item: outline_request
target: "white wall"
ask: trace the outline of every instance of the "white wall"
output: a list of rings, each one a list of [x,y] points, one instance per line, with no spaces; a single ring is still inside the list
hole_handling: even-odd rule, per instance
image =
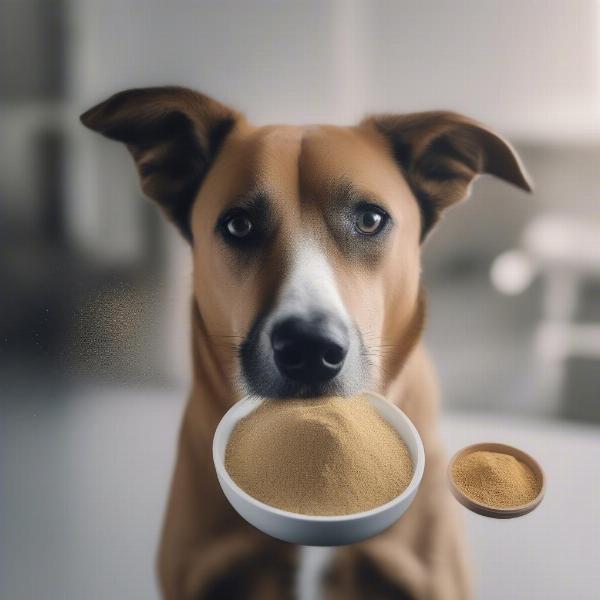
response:
[[[471,113],[521,138],[551,130],[567,134],[597,132],[600,119],[599,13],[597,0],[421,0],[409,3],[386,0],[253,0],[195,1],[81,0],[73,3],[73,93],[81,108],[116,90],[138,85],[180,83],[197,87],[239,107],[256,121],[340,121],[343,117],[370,110],[418,110],[435,107],[449,107]]]
[[[496,126],[514,137],[525,138],[535,137],[588,136],[592,129],[597,137],[600,130],[600,53],[598,47],[598,3],[593,0],[423,0],[417,2],[395,2],[387,0],[369,2],[368,38],[370,43],[369,67],[371,84],[368,104],[373,110],[417,110],[445,107],[463,111]]]
[[[242,108],[255,120],[313,120],[335,114],[337,106],[336,83],[332,78],[334,53],[332,37],[334,10],[332,3],[313,0],[301,2],[281,2],[275,1],[245,2],[226,0],[215,2],[179,2],[120,0],[84,0],[75,5],[79,27],[76,64],[77,93],[82,102],[88,104],[97,100],[101,95],[132,86],[178,83],[195,87]]]

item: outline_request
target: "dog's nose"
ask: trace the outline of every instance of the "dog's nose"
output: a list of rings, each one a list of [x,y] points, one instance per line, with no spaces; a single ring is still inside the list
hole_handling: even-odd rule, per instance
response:
[[[327,381],[335,377],[341,370],[349,348],[349,338],[347,329],[341,322],[324,316],[318,316],[313,318],[293,317],[288,317],[276,324],[273,328],[271,335],[271,341],[275,362],[279,370],[285,377],[306,383],[321,382]]]

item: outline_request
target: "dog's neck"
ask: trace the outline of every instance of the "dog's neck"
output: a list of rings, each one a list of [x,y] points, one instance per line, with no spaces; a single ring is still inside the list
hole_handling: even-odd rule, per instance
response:
[[[191,311],[192,333],[192,359],[193,379],[191,397],[188,410],[195,411],[198,405],[202,404],[202,423],[197,425],[212,436],[217,425],[226,410],[238,399],[239,395],[233,384],[231,376],[227,369],[227,361],[207,330],[206,325],[194,298]]]
[[[392,386],[401,383],[406,370],[406,366],[419,344],[424,327],[426,314],[426,297],[425,288],[420,284],[412,314],[408,320],[401,324],[396,321],[396,315],[390,314],[389,319],[383,327],[392,334],[392,339],[399,340],[392,344],[393,352],[384,352],[381,368],[380,393],[386,396]]]

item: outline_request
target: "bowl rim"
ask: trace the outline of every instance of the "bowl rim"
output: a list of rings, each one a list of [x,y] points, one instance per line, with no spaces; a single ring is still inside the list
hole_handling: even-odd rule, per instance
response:
[[[257,509],[282,517],[299,522],[308,523],[330,523],[351,522],[369,518],[384,513],[395,506],[400,504],[415,493],[422,480],[425,466],[425,451],[421,437],[413,423],[401,409],[378,393],[370,391],[364,391],[362,393],[390,406],[398,412],[401,419],[404,420],[416,444],[416,459],[413,464],[413,474],[407,487],[397,496],[384,504],[365,511],[340,515],[308,515],[284,510],[267,504],[255,498],[246,492],[234,481],[225,468],[224,455],[217,450],[217,440],[221,438],[229,415],[243,402],[257,402],[255,410],[264,399],[249,395],[243,397],[228,409],[221,419],[214,433],[212,446],[213,462],[218,476],[243,499]],[[381,415],[386,421],[385,416]]]

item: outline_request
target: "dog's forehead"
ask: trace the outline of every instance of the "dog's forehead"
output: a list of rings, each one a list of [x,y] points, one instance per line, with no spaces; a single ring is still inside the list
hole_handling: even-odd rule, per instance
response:
[[[408,187],[389,150],[383,139],[375,133],[356,127],[327,126],[307,127],[304,132],[299,160],[300,185],[303,192],[312,196],[318,196],[333,183],[346,182],[361,190],[384,198],[399,192],[410,194]]]
[[[207,175],[193,209],[192,220],[194,222],[196,214],[213,214],[235,200],[256,191],[268,191],[275,199],[283,197],[293,199],[297,195],[298,185],[298,162],[302,138],[302,128],[293,126],[268,126],[257,128],[241,122],[225,141],[217,159]]]
[[[352,181],[365,186],[397,184],[401,176],[384,140],[375,133],[356,127],[344,127],[329,125],[316,125],[296,126],[276,125],[259,128],[242,141],[244,155],[251,160],[255,177],[266,186],[278,185],[283,179],[298,184],[301,192],[306,192],[310,188],[323,189],[332,181]]]
[[[259,190],[266,192],[274,204],[285,204],[289,211],[294,206],[300,207],[305,200],[324,202],[331,185],[342,182],[349,183],[376,197],[410,199],[411,192],[385,141],[374,132],[358,127],[344,127],[328,125],[308,125],[304,126],[274,125],[259,127],[242,125],[227,139],[201,190],[201,197],[192,211],[214,216],[235,199]]]

